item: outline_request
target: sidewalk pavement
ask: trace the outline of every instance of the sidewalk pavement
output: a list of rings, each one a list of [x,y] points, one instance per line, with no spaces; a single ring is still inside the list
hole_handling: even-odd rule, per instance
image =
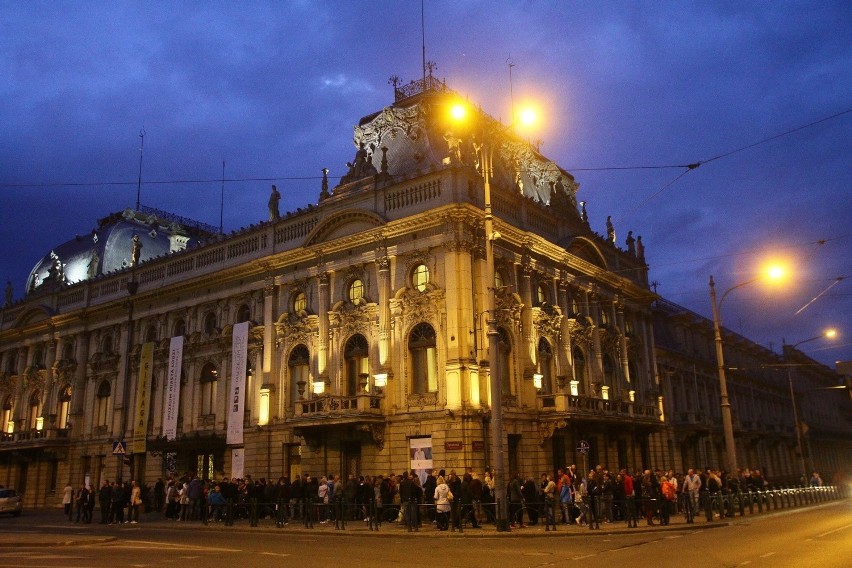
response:
[[[105,525],[97,523],[87,524],[71,522],[54,509],[27,512],[14,523],[16,527],[26,528],[27,532],[0,531],[0,547],[52,547],[101,544],[132,536],[144,535],[148,529],[160,530],[203,531],[213,533],[227,531],[245,533],[287,534],[333,536],[436,538],[528,538],[593,537],[602,535],[656,533],[702,530],[727,526],[740,517],[720,519],[708,522],[702,518],[688,525],[682,515],[673,515],[669,525],[662,526],[655,520],[654,526],[648,526],[645,520],[640,519],[638,528],[628,528],[626,522],[601,523],[599,529],[591,529],[587,526],[557,524],[556,530],[546,531],[544,523],[513,529],[508,532],[498,532],[493,525],[486,524],[481,528],[464,527],[462,531],[439,531],[426,519],[418,531],[409,532],[403,523],[382,523],[378,530],[370,530],[369,523],[362,520],[345,522],[345,528],[336,528],[333,521],[325,524],[315,523],[313,528],[306,528],[301,521],[293,521],[282,527],[277,527],[274,519],[260,518],[257,527],[251,527],[247,519],[236,520],[232,526],[225,526],[224,522],[211,522],[205,526],[201,521],[178,521],[166,519],[162,513],[153,512],[142,514],[137,524]],[[39,527],[55,529],[67,523],[68,531],[64,534],[38,533]],[[95,518],[99,519],[99,512],[95,510]]]

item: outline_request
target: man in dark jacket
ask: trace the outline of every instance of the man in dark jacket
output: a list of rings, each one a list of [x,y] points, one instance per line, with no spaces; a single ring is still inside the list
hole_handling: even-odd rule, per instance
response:
[[[111,497],[112,489],[109,481],[105,479],[98,493],[98,497],[101,514],[101,524],[107,524],[110,522],[111,514]]]

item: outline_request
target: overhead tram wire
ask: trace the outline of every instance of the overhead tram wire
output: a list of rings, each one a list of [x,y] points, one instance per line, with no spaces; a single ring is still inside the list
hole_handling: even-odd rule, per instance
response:
[[[679,176],[664,186],[648,199],[654,197],[669,187],[690,171],[698,168],[703,165],[729,156],[816,125],[852,112],[852,107],[845,110],[739,148],[718,155],[708,159],[688,164],[595,167],[585,168],[560,168],[570,172],[579,171],[606,171],[660,169],[686,169]],[[224,182],[236,182],[306,180],[322,179],[322,176],[279,176],[277,177],[247,178],[187,180],[164,180],[146,181],[145,184],[219,183]],[[0,188],[76,187],[95,186],[120,186],[137,184],[138,180],[125,182],[67,182],[22,184],[12,183],[0,183]]]
[[[686,168],[681,174],[650,196],[641,202],[622,216],[621,220],[627,219],[630,215],[669,188],[687,173],[703,165],[732,155],[755,147],[794,133],[852,112],[852,107],[848,109],[794,128],[747,145],[723,153],[708,159],[683,166],[659,166],[653,169],[659,169],[681,167]],[[599,168],[598,171],[613,170],[619,168]],[[636,169],[651,169],[649,166],[644,168],[633,168]],[[595,171],[590,168],[583,171]],[[572,171],[582,171],[577,168]]]
[[[227,178],[188,180],[161,180],[145,181],[144,184],[148,185],[161,184],[195,184],[233,182],[280,181],[321,180],[323,176],[283,176],[279,177],[249,178]],[[21,184],[9,183],[0,183],[0,188],[35,188],[68,187],[113,186],[119,186],[136,185],[138,181],[128,181],[124,182],[115,181],[111,182],[60,182]]]

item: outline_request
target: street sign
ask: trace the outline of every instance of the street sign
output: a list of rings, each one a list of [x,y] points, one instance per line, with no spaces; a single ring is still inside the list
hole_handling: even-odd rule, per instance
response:
[[[113,443],[113,449],[112,454],[118,456],[122,456],[126,455],[126,441],[117,441]]]
[[[584,455],[588,454],[590,447],[588,442],[584,440],[581,440],[578,444],[576,450],[577,448],[577,452]]]

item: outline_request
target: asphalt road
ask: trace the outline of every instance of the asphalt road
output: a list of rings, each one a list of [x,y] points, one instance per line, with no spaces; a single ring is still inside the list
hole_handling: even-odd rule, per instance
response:
[[[742,518],[709,530],[703,525],[676,525],[658,529],[628,530],[621,524],[607,525],[599,533],[563,525],[555,534],[532,528],[499,535],[492,528],[465,531],[463,535],[436,532],[428,528],[419,533],[407,533],[399,527],[385,525],[380,533],[367,532],[363,527],[338,532],[327,525],[312,531],[293,526],[282,529],[167,522],[153,516],[136,525],[107,526],[70,524],[56,511],[31,513],[16,519],[0,518],[0,565],[32,568],[193,566],[234,568],[296,566],[300,568],[407,566],[436,568],[481,567],[541,568],[573,565],[598,566],[711,567],[757,566],[834,568],[852,566],[852,499],[803,509],[785,510]]]

